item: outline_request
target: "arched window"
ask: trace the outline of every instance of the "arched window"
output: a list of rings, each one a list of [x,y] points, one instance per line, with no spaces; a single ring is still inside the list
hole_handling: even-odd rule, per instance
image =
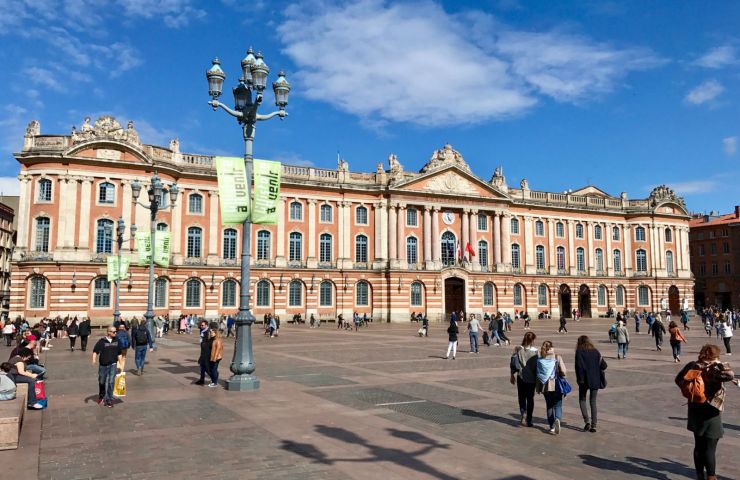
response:
[[[320,286],[319,305],[321,307],[331,307],[333,304],[333,284],[329,281],[326,280],[321,282]]]
[[[332,260],[332,237],[329,233],[324,233],[320,235],[319,248],[319,262],[324,263],[330,263]]]
[[[539,245],[537,246],[536,247],[536,269],[541,270],[545,269],[545,250],[544,246],[540,245]]]
[[[488,245],[486,241],[482,240],[478,242],[478,253],[479,263],[483,268],[487,270],[488,264]]]
[[[113,221],[108,219],[101,219],[97,221],[96,236],[96,253],[112,253],[113,235]]]
[[[289,236],[289,261],[298,262],[302,261],[302,234],[298,232],[291,232]]]
[[[154,304],[155,308],[167,308],[167,289],[168,283],[166,278],[160,277],[156,279],[154,289],[155,293],[155,297]]]
[[[234,279],[230,279],[223,282],[222,287],[222,301],[221,303],[222,307],[237,307],[237,283]]]
[[[302,204],[297,201],[292,201],[289,206],[289,219],[293,221],[302,221]]]
[[[358,225],[368,225],[368,212],[367,208],[361,205],[356,208],[355,213],[355,223]]]
[[[256,251],[257,255],[257,260],[270,260],[271,234],[268,230],[261,230],[257,232],[257,247]]]
[[[512,244],[511,247],[511,264],[513,269],[516,270],[520,269],[520,246],[517,244]]]
[[[577,268],[578,272],[584,272],[585,270],[585,251],[582,247],[578,247],[576,250],[576,260]]]
[[[494,284],[491,282],[486,282],[483,287],[483,306],[494,306]]]
[[[195,308],[200,307],[201,301],[201,284],[200,280],[194,278],[190,278],[186,283],[186,307],[191,308]]]
[[[564,247],[560,246],[556,248],[556,253],[557,267],[559,271],[561,271],[565,270],[565,251]]]
[[[547,296],[548,290],[546,285],[541,283],[538,287],[538,306],[547,306]]]
[[[355,240],[355,263],[367,263],[368,259],[368,238],[364,235],[358,235]]]
[[[511,218],[510,223],[511,227],[510,230],[511,234],[519,234],[519,220],[516,218]]]
[[[647,259],[646,250],[642,249],[638,249],[636,252],[636,270],[639,272],[647,272]]]
[[[523,289],[522,285],[518,283],[514,285],[513,290],[513,304],[516,306],[522,306],[523,304]]]
[[[166,231],[168,230],[168,226],[166,223],[162,222],[161,222],[157,224],[156,229],[158,231]]]
[[[639,286],[637,290],[638,296],[638,305],[641,306],[648,306],[649,304],[649,290],[647,286]]]
[[[639,226],[635,228],[635,240],[638,241],[645,241],[646,236],[645,235],[645,228],[641,226]]]
[[[595,250],[595,261],[596,271],[600,273],[598,274],[603,274],[604,266],[603,251],[600,247]]]
[[[624,306],[624,287],[620,285],[616,287],[615,294],[615,304],[618,306]]]
[[[582,224],[578,223],[575,226],[575,237],[580,239],[584,238],[584,228]]]
[[[187,231],[187,258],[201,258],[202,240],[202,229],[199,227],[189,227]]]
[[[103,308],[110,307],[110,282],[104,277],[99,277],[94,280],[93,299],[93,308]]]
[[[597,291],[597,302],[599,306],[606,306],[606,287],[603,285],[599,285]]]
[[[192,214],[199,214],[203,213],[203,198],[200,194],[194,193],[188,197],[188,212]]]
[[[418,240],[414,237],[408,237],[407,240],[406,251],[407,249],[406,255],[408,265],[416,265],[418,260]]]
[[[556,225],[556,236],[560,238],[564,238],[565,234],[564,233],[564,224],[561,222],[557,222]]]
[[[613,268],[615,273],[620,273],[621,271],[621,251],[617,249],[613,250]]]
[[[455,242],[456,238],[454,234],[448,231],[442,234],[441,239],[441,258],[443,265],[448,266],[455,264],[455,256],[456,244]]]
[[[115,187],[112,183],[108,182],[103,182],[99,184],[98,201],[101,204],[113,204],[115,201]]]
[[[292,307],[298,307],[302,305],[303,284],[297,280],[292,280],[289,285],[289,301],[288,305]]]
[[[38,217],[36,220],[36,227],[35,250],[37,252],[49,252],[50,225],[50,219],[46,217]]]
[[[369,306],[369,284],[365,281],[361,281],[356,284],[356,302],[355,302],[357,306]]]
[[[38,183],[38,200],[41,201],[50,202],[52,199],[52,184],[51,180],[47,179],[41,179]]]
[[[541,220],[537,220],[535,223],[535,235],[538,236],[544,236],[544,224]]]
[[[612,240],[617,241],[621,240],[620,239],[620,229],[618,226],[614,226],[612,229]]]
[[[236,259],[237,243],[237,230],[230,228],[224,230],[223,237],[223,258],[232,260]]]
[[[599,225],[595,225],[594,228],[594,239],[599,240],[603,239],[602,238],[602,227]]]
[[[46,292],[46,279],[41,276],[33,276],[30,280],[30,302],[29,304],[30,308],[45,308]]]
[[[672,230],[668,227],[666,228],[665,229],[665,242],[669,242],[668,243],[672,242]]]
[[[666,268],[667,274],[673,274],[674,272],[674,264],[673,255],[672,251],[666,251],[665,255],[666,263]]]
[[[420,307],[423,303],[423,287],[421,283],[417,281],[411,284],[410,292],[411,298],[410,297],[411,302],[411,306]]]
[[[268,307],[270,304],[270,282],[263,279],[258,282],[256,286],[256,307]]]
[[[320,223],[332,223],[333,219],[332,213],[332,206],[328,204],[322,204],[320,207]]]

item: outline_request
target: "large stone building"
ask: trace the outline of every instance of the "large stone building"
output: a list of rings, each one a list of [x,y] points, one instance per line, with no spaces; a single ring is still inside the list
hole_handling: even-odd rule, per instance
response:
[[[436,151],[418,172],[407,171],[393,154],[372,173],[351,172],[343,160],[335,170],[284,165],[278,225],[253,227],[253,267],[250,288],[254,314],[311,314],[327,319],[356,311],[380,320],[406,321],[413,310],[437,319],[454,309],[472,312],[528,310],[532,314],[546,310],[556,315],[579,307],[585,315],[602,315],[610,308],[648,309],[690,307],[694,298],[688,251],[688,216],[683,200],[664,186],[655,188],[647,199],[631,200],[625,193],[615,198],[592,186],[564,194],[530,190],[525,179],[517,189],[508,186],[500,167],[487,182],[472,172],[460,153],[448,145]],[[105,257],[116,249],[111,232],[117,217],[146,229],[148,211],[132,203],[132,181],[148,182],[155,170],[167,185],[176,182],[181,190],[174,208],[159,213],[158,229],[172,231],[171,267],[156,269],[156,313],[211,315],[237,310],[241,229],[221,225],[214,157],[182,153],[176,139],[167,147],[142,144],[131,122],[123,129],[113,117],[102,117],[92,124],[88,121],[69,135],[41,135],[39,122],[30,122],[21,152],[15,155],[21,166],[18,240],[14,260],[11,313],[32,317],[86,313],[101,320],[112,316],[113,292],[105,277]],[[145,309],[148,277],[144,267],[133,267],[132,279],[122,282],[120,305],[124,315],[141,315]],[[134,242],[125,242],[124,253],[130,254]]]
[[[16,239],[15,216],[15,211],[18,206],[19,196],[7,196],[0,193],[0,317],[7,318],[9,311],[11,287],[11,261]]]
[[[721,308],[740,308],[740,206],[735,206],[734,212],[722,215],[711,213],[707,215],[695,215],[690,221],[690,236],[691,268],[696,279],[695,292],[695,301],[697,307],[717,306]]]

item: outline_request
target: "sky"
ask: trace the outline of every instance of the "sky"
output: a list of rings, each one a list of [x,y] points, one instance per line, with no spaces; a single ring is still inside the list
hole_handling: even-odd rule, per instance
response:
[[[248,46],[261,51],[271,71],[269,83],[284,69],[292,86],[287,118],[258,123],[254,148],[255,157],[320,168],[336,168],[338,151],[352,171],[371,171],[393,152],[408,171],[418,171],[436,150],[449,142],[485,181],[500,164],[510,187],[527,178],[530,189],[560,192],[592,184],[617,197],[623,191],[631,198],[645,198],[654,186],[666,183],[685,199],[690,212],[729,212],[740,203],[740,29],[740,2],[540,1],[507,0],[386,2],[382,1],[262,0],[0,0],[0,97],[0,192],[17,193],[18,164],[12,154],[21,148],[26,125],[33,119],[40,120],[42,134],[67,134],[87,116],[113,115],[122,123],[133,120],[143,142],[165,146],[177,136],[183,152],[219,155],[240,155],[244,149],[236,120],[210,108],[205,72],[216,55],[227,74],[222,100],[229,103]],[[270,113],[275,98],[270,90],[259,113]]]

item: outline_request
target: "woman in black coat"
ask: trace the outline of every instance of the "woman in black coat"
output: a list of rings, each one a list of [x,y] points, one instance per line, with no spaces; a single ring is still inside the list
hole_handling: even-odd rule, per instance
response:
[[[597,420],[597,394],[598,390],[606,387],[606,380],[604,372],[608,366],[600,353],[593,345],[589,338],[585,335],[578,338],[575,355],[575,363],[576,379],[579,389],[579,402],[581,411],[585,422],[584,431],[596,432]],[[586,399],[587,392],[589,393],[590,415]]]
[[[459,328],[458,330],[457,322],[452,318],[450,324],[447,330],[449,342],[447,352],[445,359],[449,359],[450,352],[452,352],[452,358],[454,361],[456,354],[457,347]]]
[[[210,330],[208,330],[201,341],[200,348],[200,354],[198,362],[200,369],[200,379],[194,383],[197,385],[204,385],[206,372],[210,372],[211,365],[210,361],[214,339],[214,336],[210,335]]]

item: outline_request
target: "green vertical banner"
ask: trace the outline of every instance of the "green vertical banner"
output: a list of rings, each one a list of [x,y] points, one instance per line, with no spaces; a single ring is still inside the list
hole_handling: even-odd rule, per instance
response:
[[[221,211],[222,223],[226,225],[233,225],[242,224],[249,216],[249,200],[247,194],[247,177],[243,158],[235,157],[215,157],[216,161],[220,209]]]
[[[135,237],[136,245],[138,256],[138,265],[144,266],[149,264],[152,252],[151,245],[151,235],[149,231],[137,231]]]
[[[154,263],[162,267],[168,267],[170,260],[170,231],[158,231],[155,235]]]
[[[264,224],[273,225],[277,223],[277,213],[280,190],[281,168],[281,163],[276,161],[260,160],[254,159],[254,202],[251,221],[255,224]]]
[[[118,257],[112,255],[107,257],[107,278],[109,282],[128,278],[128,273],[130,262],[130,258],[121,256],[120,268],[119,266]]]

